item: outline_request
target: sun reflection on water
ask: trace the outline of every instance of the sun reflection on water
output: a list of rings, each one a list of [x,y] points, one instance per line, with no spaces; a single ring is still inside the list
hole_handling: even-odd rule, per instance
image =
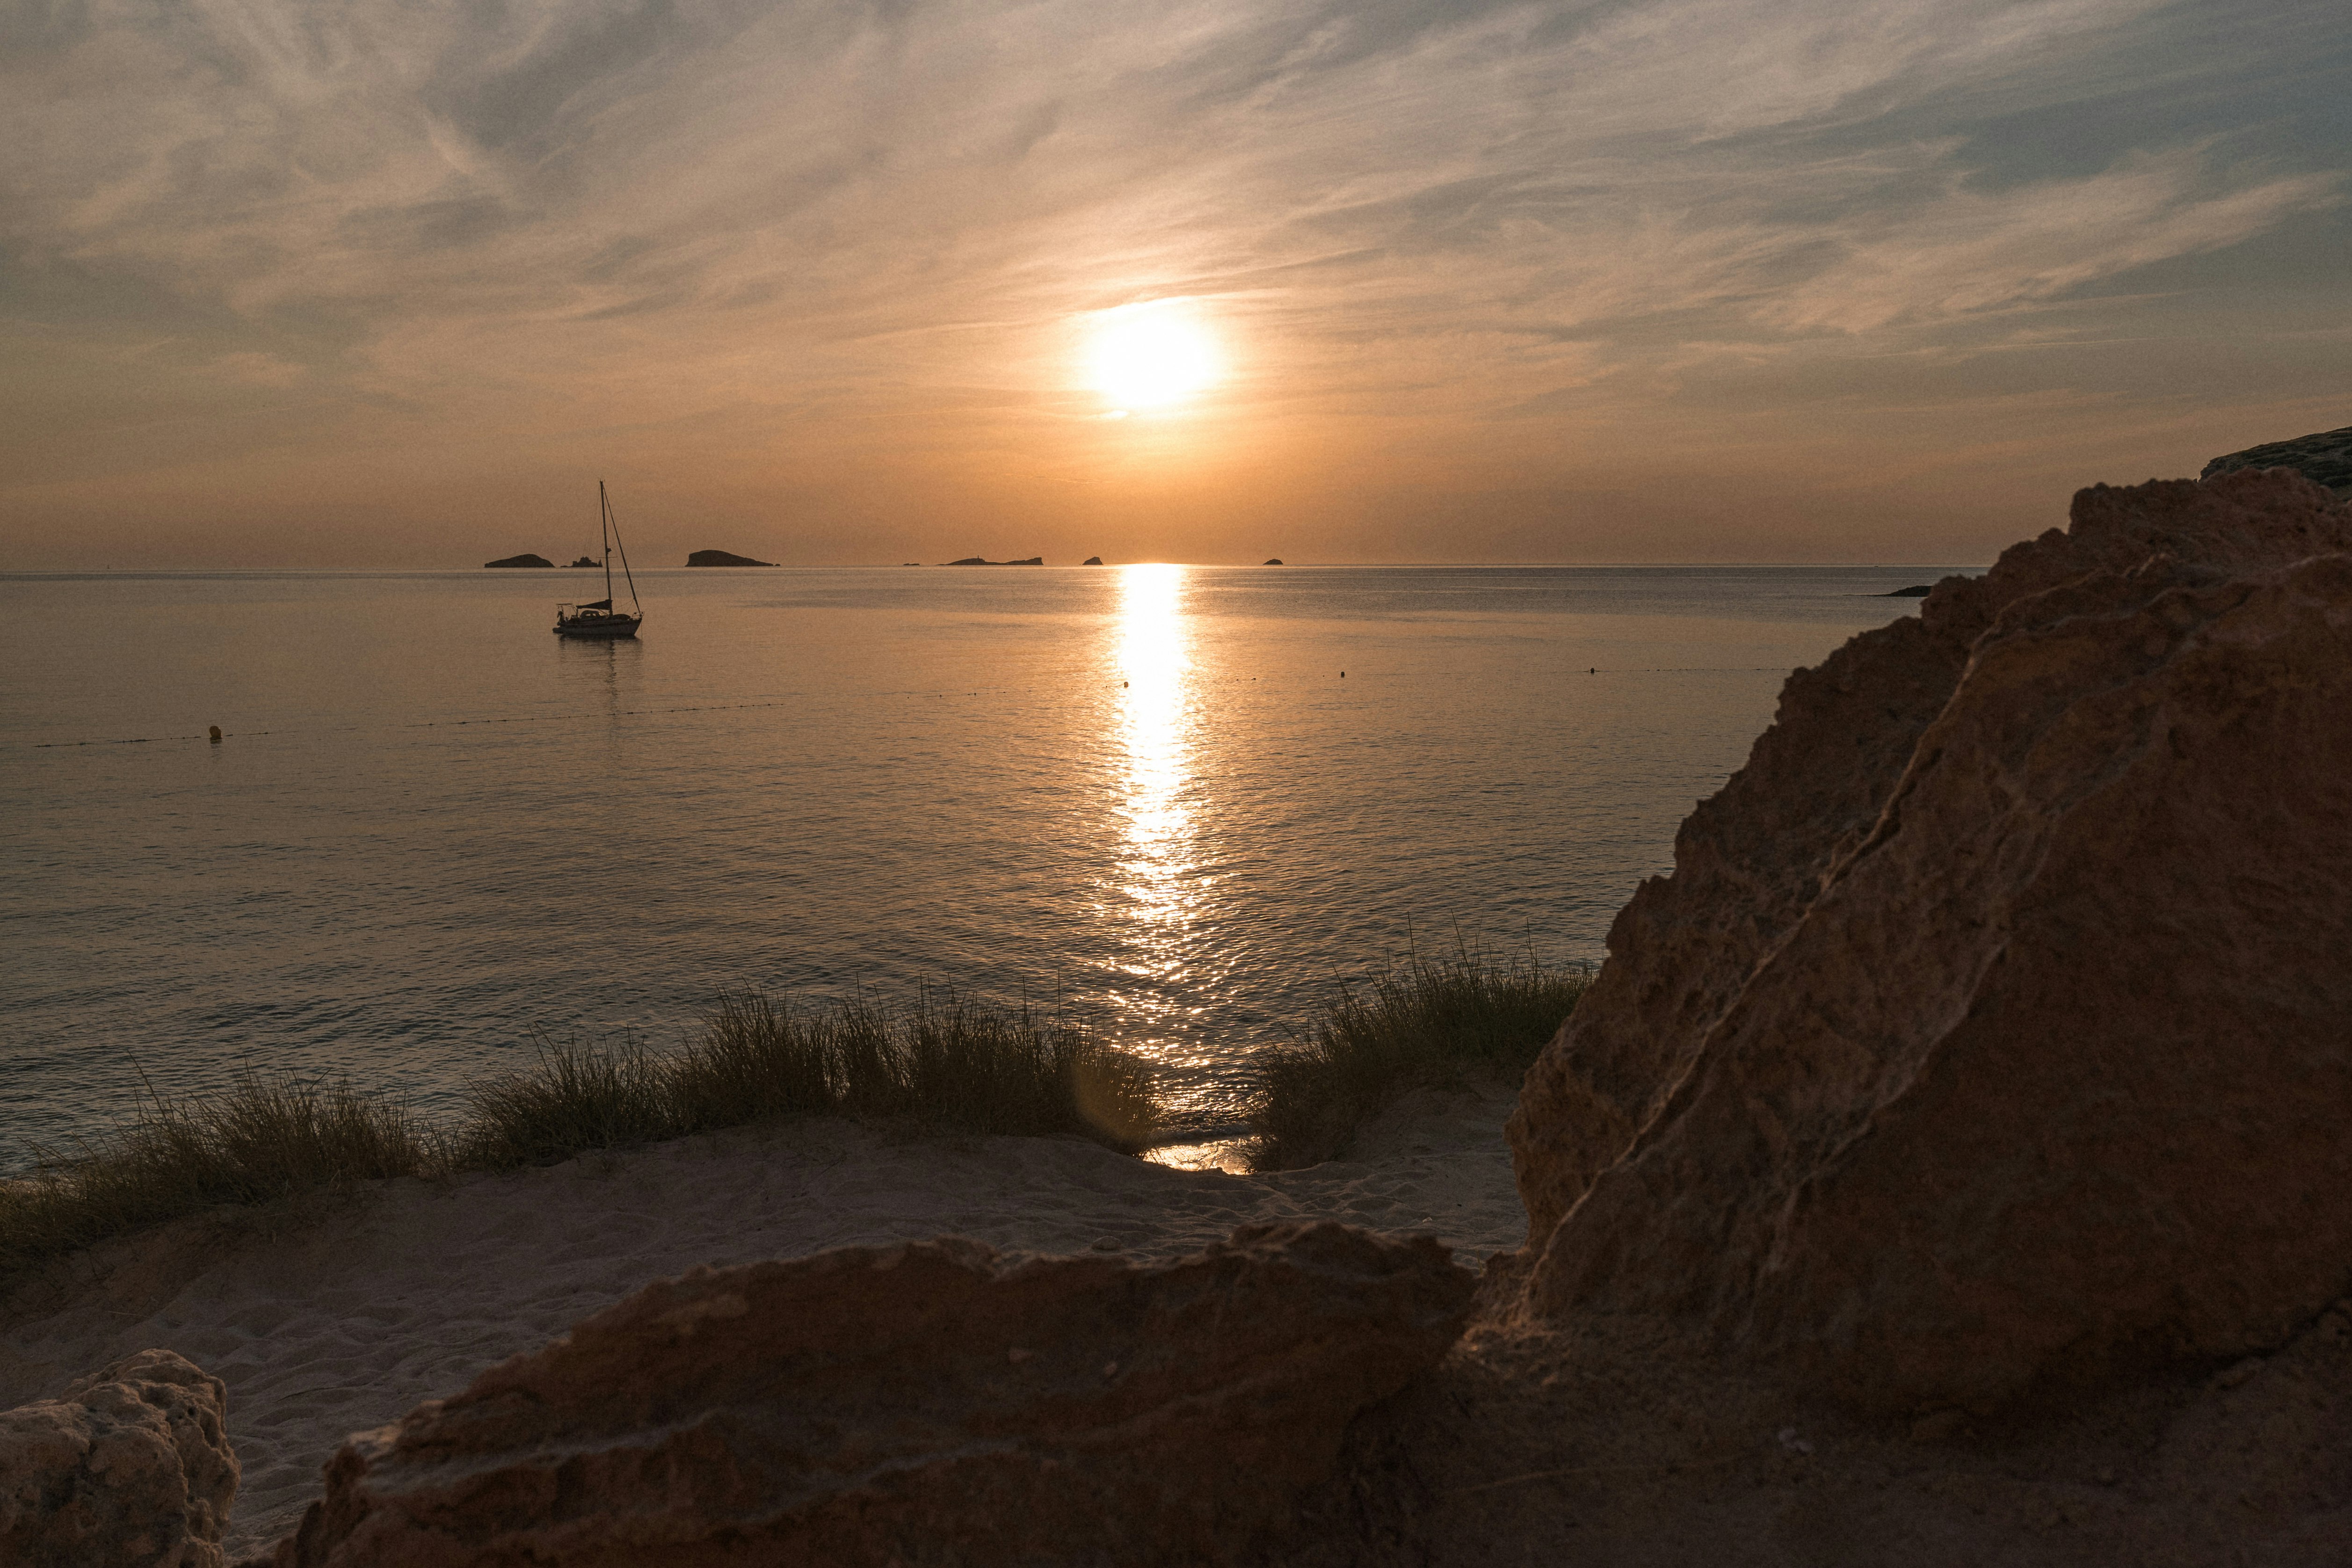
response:
[[[1118,808],[1125,825],[1118,889],[1126,902],[1121,940],[1128,951],[1121,967],[1156,994],[1134,998],[1153,1023],[1171,1022],[1177,1006],[1159,989],[1183,978],[1186,938],[1196,916],[1197,886],[1193,882],[1195,826],[1190,787],[1193,732],[1191,636],[1184,607],[1186,569],[1180,565],[1151,563],[1122,567],[1115,659],[1123,683],[1118,718],[1124,755]]]

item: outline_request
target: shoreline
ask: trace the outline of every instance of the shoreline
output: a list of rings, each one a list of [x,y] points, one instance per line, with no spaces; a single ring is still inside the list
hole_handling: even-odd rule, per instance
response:
[[[520,1171],[376,1183],[358,1194],[199,1215],[95,1247],[13,1283],[0,1301],[0,1409],[54,1396],[71,1379],[150,1346],[173,1349],[229,1384],[229,1432],[245,1471],[226,1542],[231,1561],[274,1542],[319,1491],[320,1468],[348,1434],[395,1420],[423,1400],[454,1394],[490,1363],[541,1345],[645,1284],[696,1266],[803,1256],[832,1247],[961,1234],[1011,1253],[1114,1252],[1147,1260],[1184,1257],[1244,1224],[1327,1217],[1378,1230],[1435,1232],[1470,1266],[1520,1244],[1526,1227],[1501,1128],[1513,1095],[1490,1080],[1456,1093],[1418,1090],[1365,1125],[1350,1155],[1302,1170],[1255,1175],[1171,1167],[1076,1139],[905,1133],[827,1116],[755,1124]]]

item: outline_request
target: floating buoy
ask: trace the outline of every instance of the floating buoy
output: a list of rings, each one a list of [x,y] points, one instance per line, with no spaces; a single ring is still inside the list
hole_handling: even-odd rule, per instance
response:
[[[209,742],[215,744],[220,744],[223,740],[223,733],[219,726],[212,724],[209,728]]]
[[[1344,679],[1346,678],[1346,671],[1342,670],[1339,673],[1339,678]]]

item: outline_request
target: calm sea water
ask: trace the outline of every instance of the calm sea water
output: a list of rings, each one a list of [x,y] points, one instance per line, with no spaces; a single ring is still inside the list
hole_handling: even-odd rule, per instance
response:
[[[1743,760],[1788,670],[1916,605],[1878,595],[1945,569],[1213,568],[1147,565],[1094,569],[826,569],[648,573],[643,638],[603,647],[552,637],[551,605],[588,573],[14,575],[1,578],[0,1170],[110,1122],[143,1093],[212,1089],[253,1067],[393,1089],[432,1113],[454,1111],[466,1079],[526,1058],[532,1029],[671,1039],[726,989],[753,987],[810,999],[928,984],[1075,1009],[1155,1062],[1202,1121],[1230,1115],[1243,1064],[1340,983],[1461,936],[1564,962],[1598,958],[1609,921],[1642,878],[1667,870],[1677,822]]]

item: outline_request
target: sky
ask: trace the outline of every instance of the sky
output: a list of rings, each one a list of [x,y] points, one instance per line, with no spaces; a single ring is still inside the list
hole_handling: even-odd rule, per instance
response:
[[[596,480],[608,480],[635,560],[661,566],[711,547],[793,564],[998,559],[1977,563],[2063,519],[2078,486],[2192,475],[2213,455],[2352,422],[2352,39],[2339,5],[2124,0],[0,0],[0,568],[465,567],[524,550],[562,560],[596,545]]]

